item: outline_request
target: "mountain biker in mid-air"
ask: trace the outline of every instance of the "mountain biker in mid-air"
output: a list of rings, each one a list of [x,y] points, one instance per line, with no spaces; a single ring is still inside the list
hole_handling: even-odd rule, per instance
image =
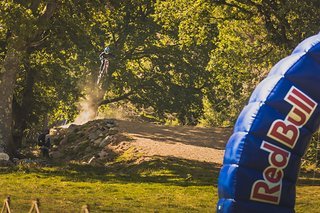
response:
[[[107,69],[109,65],[109,60],[110,58],[114,58],[115,56],[111,53],[110,49],[111,48],[107,46],[104,50],[99,56],[100,60],[101,60],[101,64],[98,78],[97,83],[98,85],[102,77],[106,72],[107,74]]]
[[[106,46],[104,50],[99,56],[99,57],[101,61],[100,71],[103,70],[105,64],[108,59],[113,57],[115,56],[111,53],[110,49],[111,48],[107,46],[107,48]]]

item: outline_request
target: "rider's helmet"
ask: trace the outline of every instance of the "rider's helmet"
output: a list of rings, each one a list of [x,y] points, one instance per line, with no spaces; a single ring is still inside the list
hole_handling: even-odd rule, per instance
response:
[[[106,48],[105,46],[104,53],[109,54],[110,52],[110,47],[107,46]]]

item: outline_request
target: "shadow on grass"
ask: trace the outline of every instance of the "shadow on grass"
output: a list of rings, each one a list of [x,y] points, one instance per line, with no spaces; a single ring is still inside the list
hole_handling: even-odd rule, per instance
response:
[[[95,167],[88,165],[69,164],[67,165],[52,165],[52,167],[36,167],[25,169],[18,168],[16,167],[4,170],[0,170],[0,173],[9,173],[21,171],[25,173],[32,173],[46,177],[61,177],[63,180],[77,182],[92,182],[96,181],[109,182],[136,183],[162,183],[170,185],[189,186],[209,186],[207,185],[217,186],[218,175],[221,166],[217,164],[187,160],[171,157],[159,157],[148,161],[144,161],[138,164],[120,163],[115,164],[105,167]]]
[[[0,174],[5,174],[17,172],[30,173],[36,174],[45,177],[59,177],[63,180],[77,182],[93,182],[97,181],[115,183],[161,183],[170,185],[189,186],[217,186],[219,172],[221,165],[210,163],[188,160],[172,157],[158,157],[148,161],[144,161],[138,164],[126,163],[117,163],[104,167],[96,167],[88,165],[70,164],[56,164],[49,167],[33,166],[21,168],[22,167],[0,168]],[[320,172],[308,171],[301,170],[297,184],[299,186],[320,186]]]
[[[301,170],[297,184],[297,185],[302,186],[320,186],[320,171],[309,171]]]

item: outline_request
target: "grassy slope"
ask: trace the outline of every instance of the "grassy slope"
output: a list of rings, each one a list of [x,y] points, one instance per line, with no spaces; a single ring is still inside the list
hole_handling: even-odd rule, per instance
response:
[[[45,212],[79,212],[82,205],[87,204],[91,206],[92,212],[195,212],[211,212],[215,208],[215,204],[217,197],[216,187],[212,184],[217,176],[217,171],[214,165],[210,164],[185,161],[174,159],[161,159],[143,163],[137,166],[116,165],[107,169],[75,165],[46,168],[16,168],[15,170],[7,171],[3,170],[0,174],[0,197],[4,198],[9,194],[12,199],[12,207],[15,212],[25,212],[30,206],[30,199],[39,198],[42,204],[41,209]]]
[[[172,158],[158,159],[133,166],[125,164],[111,166],[107,169],[75,165],[67,166],[58,166],[47,168],[29,168],[24,166],[8,170],[2,169],[0,175],[0,198],[4,198],[11,194],[13,212],[26,212],[30,207],[30,199],[40,198],[42,212],[78,212],[83,204],[90,204],[93,212],[214,212],[217,199],[217,176],[220,168],[216,165]],[[317,212],[320,202],[320,179],[316,179],[313,184],[318,186],[310,186],[311,182],[307,179],[302,179],[297,189],[297,212]]]
[[[45,177],[35,174],[29,175],[10,175],[6,176],[7,180],[3,180],[3,175],[1,178],[1,189],[6,188],[0,194],[3,198],[6,194],[10,194],[13,201],[12,207],[15,212],[25,212],[31,206],[28,206],[30,199],[40,196],[42,205],[40,209],[44,212],[78,212],[83,204],[90,203],[93,212],[104,212],[108,211],[123,212],[152,212],[156,210],[177,212],[175,211],[188,212],[199,210],[206,212],[215,207],[212,201],[215,193],[215,188],[208,186],[202,186],[196,187],[192,186],[186,187],[153,183],[140,183],[88,182],[76,182],[60,179],[62,178]]]

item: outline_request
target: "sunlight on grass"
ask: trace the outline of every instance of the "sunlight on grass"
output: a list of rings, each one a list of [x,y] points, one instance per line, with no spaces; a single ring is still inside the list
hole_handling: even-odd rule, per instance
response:
[[[89,204],[92,212],[214,212],[217,200],[217,181],[219,166],[212,164],[173,159],[159,159],[137,165],[130,165],[122,164],[107,168],[78,165],[59,165],[51,167],[20,167],[0,170],[0,199],[4,199],[10,194],[12,201],[12,209],[16,212],[25,212],[31,207],[31,201],[39,197],[42,212],[79,212],[82,205]],[[318,209],[320,201],[320,178],[311,179],[307,173],[300,178],[297,189],[296,213],[314,212]]]
[[[216,189],[212,186],[180,186],[156,183],[133,183],[123,182],[119,183],[98,181],[94,182],[76,182],[64,180],[64,177],[54,176],[50,176],[43,174],[32,173],[28,174],[18,173],[10,173],[0,175],[0,189],[1,187],[0,197],[4,198],[9,194],[12,199],[12,208],[17,212],[25,212],[30,206],[30,200],[40,197],[42,212],[77,212],[83,204],[88,204],[92,207],[92,212],[105,212],[109,211],[122,212],[154,212],[158,211],[175,212],[212,212],[215,207],[214,200],[217,200],[216,194]]]
[[[173,158],[167,159],[155,159],[155,160],[138,164],[116,164],[107,168],[82,165],[59,165],[51,167],[18,167],[11,169],[3,169],[0,173],[0,199],[4,199],[6,196],[10,195],[12,199],[12,207],[15,212],[26,212],[30,207],[30,201],[36,198],[40,198],[42,212],[78,212],[83,204],[90,204],[92,212],[213,212],[217,201],[217,189],[215,185],[218,169],[214,164],[186,161]]]
[[[303,213],[307,212],[310,213],[315,212],[319,212],[320,202],[320,186],[298,186],[297,189],[296,213]]]

